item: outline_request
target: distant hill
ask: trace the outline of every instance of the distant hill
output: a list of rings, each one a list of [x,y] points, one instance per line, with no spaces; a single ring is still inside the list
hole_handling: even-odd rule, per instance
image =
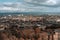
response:
[[[0,16],[5,15],[16,15],[20,14],[27,15],[36,15],[34,16],[43,15],[60,15],[60,12],[0,12]]]

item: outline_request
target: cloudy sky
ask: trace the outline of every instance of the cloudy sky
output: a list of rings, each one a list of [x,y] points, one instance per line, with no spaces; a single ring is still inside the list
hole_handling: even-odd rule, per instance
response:
[[[3,12],[1,11],[6,12],[8,11],[9,12],[60,12],[60,0],[0,0],[0,12]]]

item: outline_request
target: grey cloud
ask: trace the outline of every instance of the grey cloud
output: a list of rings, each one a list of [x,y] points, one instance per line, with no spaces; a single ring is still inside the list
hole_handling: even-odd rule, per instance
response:
[[[46,2],[48,0],[23,0],[26,2],[30,1],[31,2],[36,2],[34,1],[39,2]]]
[[[40,4],[32,3],[28,3],[36,6],[41,6],[50,7],[54,7],[52,8],[56,7],[60,7],[60,5],[58,4],[54,5],[50,5]]]
[[[42,2],[46,2],[48,0],[31,0],[33,1]]]
[[[25,2],[25,3],[11,3],[11,4],[1,4],[1,6],[0,6],[1,8],[5,8],[5,9],[2,9],[0,10],[1,11],[1,10],[4,10],[5,11],[6,8],[12,9],[11,8],[14,9],[13,11],[12,10],[8,10],[9,12],[18,11],[18,12],[21,12],[22,11],[22,12],[52,12],[52,10],[55,12],[55,11],[60,10],[60,8],[58,8],[59,7],[59,4],[56,5],[46,5],[46,4],[30,3],[30,2]],[[41,1],[41,2],[45,2],[45,1]],[[15,10],[16,9],[18,8],[18,10]],[[56,6],[57,8],[55,8]],[[37,1],[37,0],[36,0]],[[30,6],[31,5],[31,6]],[[2,6],[2,7],[1,6]]]
[[[33,0],[29,2],[25,2],[28,4],[36,6],[41,6],[52,7],[60,7],[60,1],[58,0],[51,0],[54,2],[55,1],[57,3],[52,5],[52,3],[49,3],[49,4],[45,2],[50,0]],[[27,1],[28,0],[26,0],[26,1]]]

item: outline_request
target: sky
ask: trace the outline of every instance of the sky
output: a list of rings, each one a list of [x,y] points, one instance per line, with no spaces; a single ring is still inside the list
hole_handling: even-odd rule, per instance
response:
[[[0,0],[0,12],[60,12],[60,0]]]

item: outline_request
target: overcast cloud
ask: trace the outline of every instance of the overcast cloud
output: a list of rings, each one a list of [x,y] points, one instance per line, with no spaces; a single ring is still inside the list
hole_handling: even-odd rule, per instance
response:
[[[1,1],[3,2],[0,1],[1,2],[0,5],[0,12],[1,10],[4,11],[17,12],[60,12],[60,0],[20,0],[22,1],[17,0],[13,1],[14,2],[8,1],[6,0],[5,2]],[[7,1],[7,2],[6,3],[6,1]]]
[[[44,5],[49,6],[47,5],[52,6],[56,5],[60,6],[60,0],[23,0],[27,3],[30,3],[36,5],[40,6],[38,5],[43,5],[46,6]]]

